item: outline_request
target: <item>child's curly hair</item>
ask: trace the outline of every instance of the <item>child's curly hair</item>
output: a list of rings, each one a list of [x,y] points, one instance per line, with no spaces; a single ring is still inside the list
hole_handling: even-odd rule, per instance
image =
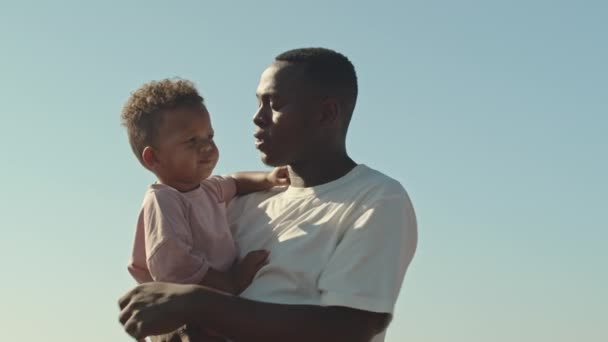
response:
[[[128,136],[131,147],[141,164],[145,166],[142,156],[142,152],[146,146],[153,146],[157,137],[159,127],[162,121],[163,114],[168,110],[174,109],[185,106],[204,106],[204,99],[198,92],[194,84],[189,80],[177,79],[165,79],[158,81],[152,81],[145,84],[132,93],[123,108],[121,118],[122,124],[127,128]]]

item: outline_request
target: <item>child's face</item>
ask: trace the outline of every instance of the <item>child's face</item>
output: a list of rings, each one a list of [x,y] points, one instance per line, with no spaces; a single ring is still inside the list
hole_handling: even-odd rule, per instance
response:
[[[189,191],[199,186],[201,181],[210,176],[219,159],[219,152],[213,140],[214,133],[208,113],[204,106],[188,108],[188,107],[175,109],[163,117],[158,133],[156,148],[154,148],[155,161],[151,167],[162,182],[181,191]]]

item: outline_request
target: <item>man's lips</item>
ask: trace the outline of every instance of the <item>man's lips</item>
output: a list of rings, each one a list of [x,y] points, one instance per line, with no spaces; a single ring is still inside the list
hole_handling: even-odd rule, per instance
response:
[[[267,134],[263,131],[258,131],[254,133],[254,138],[256,138],[256,140],[263,140],[267,139]]]
[[[259,131],[254,134],[255,141],[255,145],[257,149],[258,148],[264,144],[268,139],[267,135],[263,132],[261,131]]]

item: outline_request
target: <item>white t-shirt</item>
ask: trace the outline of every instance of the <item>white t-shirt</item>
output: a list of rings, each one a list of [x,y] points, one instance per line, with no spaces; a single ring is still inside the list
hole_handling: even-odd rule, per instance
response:
[[[240,295],[245,298],[272,303],[349,307],[368,311],[392,314],[406,270],[413,257],[417,242],[417,225],[414,211],[408,195],[399,182],[364,165],[358,165],[346,175],[332,182],[308,188],[283,187],[255,193],[233,200],[228,211],[228,220],[241,257],[251,250],[265,249],[270,251],[269,262],[259,271],[251,285]],[[373,342],[384,341],[384,332],[374,337]]]

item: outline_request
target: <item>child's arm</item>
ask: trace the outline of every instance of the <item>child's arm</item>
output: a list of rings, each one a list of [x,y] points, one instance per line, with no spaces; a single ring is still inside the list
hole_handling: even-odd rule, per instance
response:
[[[236,181],[237,195],[245,195],[249,193],[268,189],[274,186],[289,185],[288,171],[286,167],[278,167],[269,172],[265,172],[261,171],[257,172],[240,172],[230,175]]]
[[[202,254],[193,252],[190,225],[187,219],[186,207],[176,191],[168,190],[158,190],[148,194],[145,198],[138,226],[138,233],[144,235],[149,244],[141,247],[145,249],[146,259],[146,267],[152,280],[157,281],[190,284],[199,284],[233,294],[238,294],[249,284],[259,269],[265,264],[268,254],[264,251],[256,251],[248,253],[243,260],[236,264],[227,272],[221,272],[213,269],[207,262]]]
[[[244,259],[234,265],[229,271],[225,272],[218,271],[212,268],[208,269],[200,283],[201,285],[213,288],[230,294],[237,295],[250,285],[255,275],[261,267],[267,263],[268,252],[263,250],[257,250],[247,254]]]

